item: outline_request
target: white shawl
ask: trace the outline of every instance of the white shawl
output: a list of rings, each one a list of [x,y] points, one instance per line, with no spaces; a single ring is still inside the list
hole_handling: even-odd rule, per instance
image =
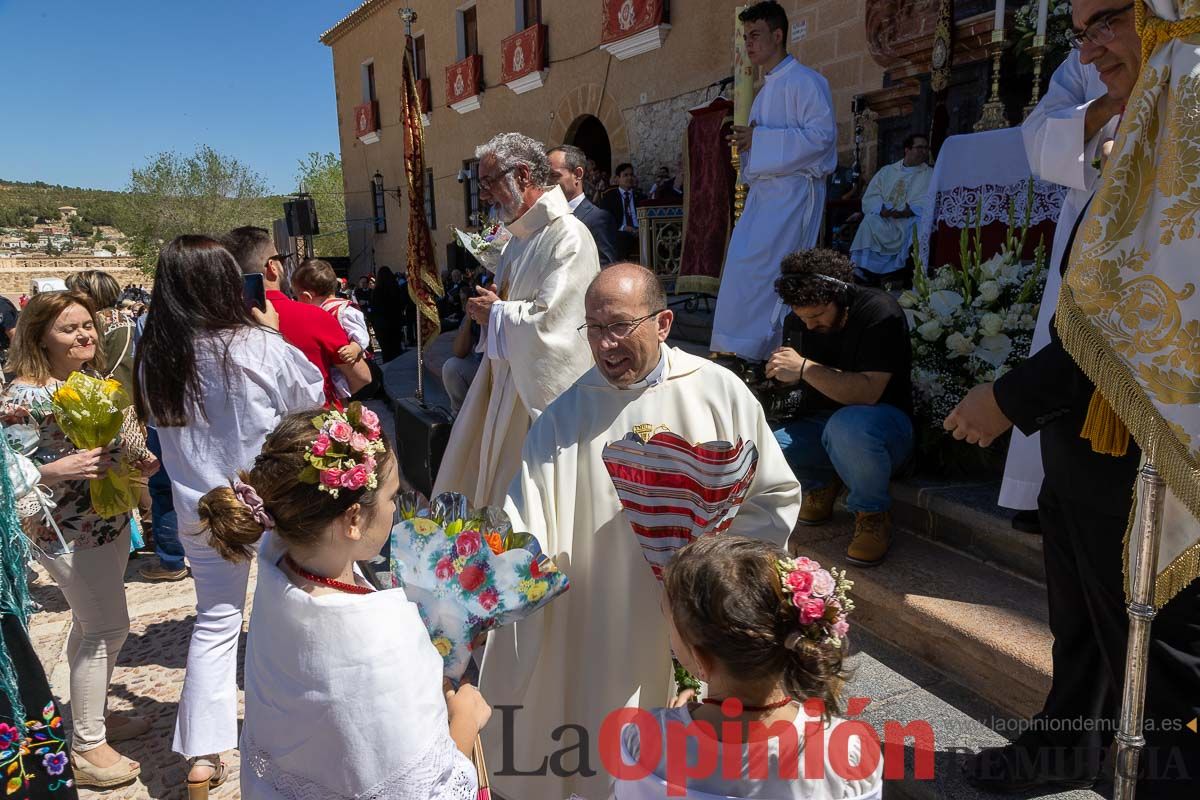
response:
[[[366,595],[337,594],[313,597],[292,584],[277,565],[284,551],[277,539],[268,533],[261,549],[245,666],[245,717],[241,745],[241,790],[245,800],[368,798],[372,800],[475,800],[478,782],[473,764],[459,752],[449,735],[446,706],[441,688],[442,663],[414,606],[399,588]]]

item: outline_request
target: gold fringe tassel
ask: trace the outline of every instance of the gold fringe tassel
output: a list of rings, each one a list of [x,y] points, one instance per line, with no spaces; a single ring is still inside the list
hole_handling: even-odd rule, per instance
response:
[[[1091,398],[1087,415],[1080,436],[1090,441],[1093,451],[1100,454],[1118,457],[1128,454],[1130,435],[1129,431],[1097,388]]]

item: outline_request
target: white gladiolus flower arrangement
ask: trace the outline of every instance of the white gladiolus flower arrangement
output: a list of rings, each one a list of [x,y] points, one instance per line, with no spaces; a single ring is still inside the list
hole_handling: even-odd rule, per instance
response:
[[[1019,226],[1014,225],[1014,213],[1010,213],[1009,228],[1001,250],[985,259],[982,252],[982,237],[980,229],[964,228],[960,245],[960,266],[945,265],[927,274],[914,246],[914,289],[904,292],[898,300],[908,318],[913,354],[913,379],[915,408],[919,422],[940,433],[943,420],[973,386],[993,381],[1028,356],[1038,311],[1038,302],[1046,275],[1046,250],[1040,242],[1033,261],[1020,261],[1029,227],[1028,218]]]

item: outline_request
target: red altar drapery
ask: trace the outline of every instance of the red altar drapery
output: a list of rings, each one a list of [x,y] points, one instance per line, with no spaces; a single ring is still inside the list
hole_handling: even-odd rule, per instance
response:
[[[684,239],[679,276],[676,286],[676,293],[700,292],[715,295],[718,289],[726,251],[733,226],[732,201],[736,177],[730,159],[730,149],[726,141],[732,123],[733,103],[725,98],[718,98],[706,106],[691,110],[685,143],[686,157],[684,161],[686,173],[684,220]]]

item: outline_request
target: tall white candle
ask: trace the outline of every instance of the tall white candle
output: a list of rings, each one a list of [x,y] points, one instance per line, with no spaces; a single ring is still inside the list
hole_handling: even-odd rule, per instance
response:
[[[996,0],[994,23],[994,30],[1003,30],[1005,27],[1005,0]]]
[[[1044,37],[1046,33],[1049,0],[1039,0],[1036,32],[1037,36]]]

